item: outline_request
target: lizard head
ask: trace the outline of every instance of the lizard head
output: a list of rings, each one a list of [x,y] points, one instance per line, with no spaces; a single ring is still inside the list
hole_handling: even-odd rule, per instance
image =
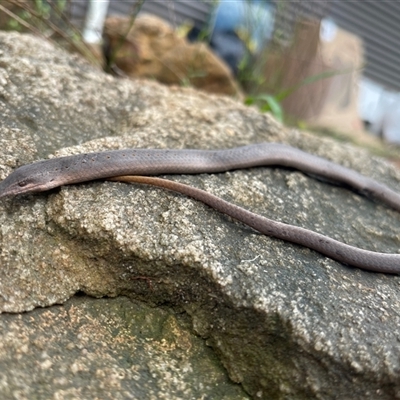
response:
[[[26,193],[31,193],[45,191],[57,186],[55,179],[48,173],[44,172],[42,162],[38,162],[33,164],[23,166],[17,169],[4,179],[0,184],[0,198],[7,196],[13,196]]]

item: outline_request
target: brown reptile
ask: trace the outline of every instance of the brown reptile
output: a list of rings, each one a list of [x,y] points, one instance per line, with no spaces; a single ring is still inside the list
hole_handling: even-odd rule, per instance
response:
[[[298,227],[277,222],[253,213],[202,190],[175,182],[142,175],[216,173],[231,170],[272,165],[276,165],[294,168],[329,181],[346,185],[361,193],[379,200],[400,211],[400,195],[379,182],[337,164],[286,145],[274,143],[260,143],[247,146],[224,150],[198,150],[130,149],[83,154],[46,160],[23,166],[16,170],[0,183],[0,197],[17,195],[45,191],[59,186],[99,179],[105,179],[144,183],[165,188],[188,195],[207,204],[213,208],[234,218],[262,233],[305,246],[343,263],[363,269],[378,272],[400,274],[400,254],[389,254],[369,251],[350,246],[318,233]]]

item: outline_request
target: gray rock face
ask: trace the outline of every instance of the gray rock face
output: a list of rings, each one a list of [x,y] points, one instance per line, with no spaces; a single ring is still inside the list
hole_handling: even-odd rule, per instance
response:
[[[400,294],[398,277],[361,271],[343,265],[310,250],[259,234],[195,201],[154,187],[108,182],[94,182],[60,188],[51,192],[3,200],[0,204],[0,310],[0,392],[3,398],[112,398],[325,399],[400,399]],[[400,191],[399,172],[363,151],[281,127],[272,118],[229,99],[197,93],[191,89],[165,88],[153,82],[116,80],[44,42],[29,36],[0,33],[0,142],[0,175],[2,179],[19,165],[50,156],[129,147],[190,148],[224,148],[264,141],[284,142],[358,170]],[[170,177],[206,190],[267,217],[311,229],[356,246],[384,252],[398,252],[400,214],[343,188],[324,183],[292,170],[277,168],[259,168],[212,175]],[[107,298],[95,300],[85,295]]]

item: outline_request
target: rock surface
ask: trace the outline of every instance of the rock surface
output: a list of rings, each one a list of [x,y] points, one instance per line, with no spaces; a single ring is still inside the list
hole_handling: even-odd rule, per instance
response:
[[[213,351],[199,337],[193,336],[187,316],[174,313],[164,307],[152,308],[145,304],[124,298],[96,300],[83,296],[72,298],[63,305],[44,309],[37,309],[29,314],[29,318],[19,315],[3,315],[0,321],[2,379],[0,389],[2,399],[122,399],[193,399],[206,398],[243,400],[249,398],[240,386],[232,384]]]
[[[0,202],[0,311],[0,392],[3,398],[93,398],[96,393],[103,398],[391,399],[400,398],[400,279],[394,276],[370,273],[342,265],[310,250],[272,238],[265,237],[191,199],[156,188],[109,182],[92,182]],[[0,179],[20,165],[50,156],[128,147],[223,148],[264,141],[279,141],[331,159],[380,180],[400,191],[400,176],[396,170],[359,149],[283,128],[270,117],[229,99],[199,93],[189,89],[166,88],[155,83],[116,80],[44,42],[30,36],[0,33]],[[400,220],[398,213],[344,189],[321,182],[295,171],[278,168],[259,168],[222,174],[170,177],[206,190],[273,219],[309,228],[357,246],[385,252],[398,252]]]

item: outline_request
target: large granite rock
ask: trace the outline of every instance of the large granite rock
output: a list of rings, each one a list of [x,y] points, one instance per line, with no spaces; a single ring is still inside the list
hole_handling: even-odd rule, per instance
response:
[[[110,182],[92,182],[0,202],[0,311],[0,398],[114,398],[311,399],[400,399],[400,278],[393,276],[366,272],[340,264],[313,251],[257,233],[198,202],[157,188]],[[129,147],[222,148],[264,141],[282,141],[348,166],[400,189],[400,176],[396,170],[359,149],[284,128],[267,115],[226,98],[202,94],[189,89],[166,88],[155,83],[118,80],[93,69],[83,61],[31,36],[0,33],[0,179],[19,165],[56,155]],[[221,174],[172,177],[204,189],[273,219],[309,228],[357,246],[385,252],[398,252],[400,217],[398,213],[342,188],[323,183],[296,171],[279,168],[258,168]]]

